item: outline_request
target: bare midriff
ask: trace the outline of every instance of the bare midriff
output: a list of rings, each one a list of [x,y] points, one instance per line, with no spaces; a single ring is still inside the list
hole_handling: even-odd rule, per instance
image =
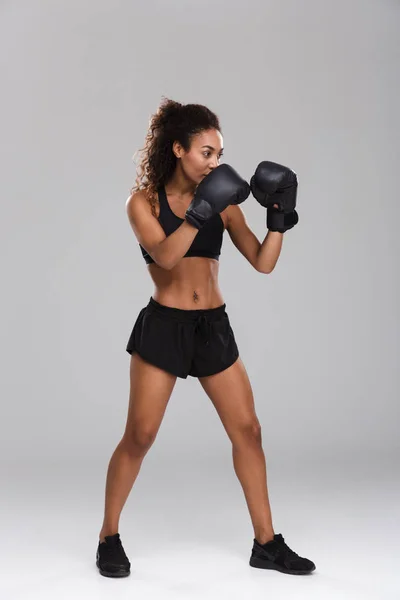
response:
[[[155,289],[152,295],[153,299],[163,305],[186,310],[216,308],[225,303],[218,282],[219,260],[202,257],[184,257],[170,270],[166,270],[153,263],[149,265],[148,269],[154,283]]]

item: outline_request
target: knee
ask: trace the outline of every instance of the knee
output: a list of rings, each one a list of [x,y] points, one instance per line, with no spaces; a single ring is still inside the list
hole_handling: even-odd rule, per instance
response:
[[[156,438],[156,432],[153,428],[140,425],[132,427],[130,430],[126,431],[123,437],[123,445],[130,453],[136,456],[146,454]]]
[[[233,443],[244,444],[242,443],[257,445],[261,446],[262,442],[262,433],[261,426],[258,420],[251,419],[251,421],[247,421],[240,424],[237,429],[233,437]]]

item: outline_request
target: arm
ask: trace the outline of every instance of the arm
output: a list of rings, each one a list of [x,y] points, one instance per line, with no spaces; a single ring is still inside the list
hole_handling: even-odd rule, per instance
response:
[[[281,251],[283,240],[283,234],[275,231],[268,231],[262,243],[258,239],[248,225],[244,213],[239,205],[228,207],[227,213],[228,219],[227,230],[234,245],[258,272],[268,274],[272,272],[278,260]]]
[[[156,218],[152,215],[150,207],[143,192],[139,191],[130,196],[126,202],[126,211],[132,228],[138,241],[145,249],[160,267],[167,270],[171,270],[186,253],[198,232],[198,229],[185,221],[172,234],[167,237],[160,224]]]
[[[221,212],[230,204],[238,204],[244,201],[250,193],[250,186],[230,165],[224,164],[217,167],[198,184],[191,203],[186,211],[185,220],[171,235],[166,236],[158,221],[152,214],[143,191],[135,193],[126,201],[126,208],[131,225],[139,242],[146,250],[157,264],[166,270],[171,270],[186,253],[198,232],[213,215]]]

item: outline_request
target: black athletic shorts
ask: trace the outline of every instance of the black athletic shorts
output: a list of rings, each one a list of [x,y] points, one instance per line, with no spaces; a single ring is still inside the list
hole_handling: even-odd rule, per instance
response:
[[[136,351],[143,359],[172,374],[185,379],[189,375],[195,377],[202,377],[212,375],[224,370],[233,364],[237,360],[239,353],[226,310],[226,304],[210,309],[200,309],[186,310],[164,306],[151,297],[148,305],[141,310],[135,323],[125,351],[131,354]]]

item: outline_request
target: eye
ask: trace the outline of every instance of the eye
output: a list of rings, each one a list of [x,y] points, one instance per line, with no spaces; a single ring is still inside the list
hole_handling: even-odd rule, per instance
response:
[[[202,153],[204,154],[203,155],[208,158],[211,154],[211,152],[210,151],[206,151]],[[222,153],[218,155],[218,160],[219,160],[223,157],[223,153]]]

